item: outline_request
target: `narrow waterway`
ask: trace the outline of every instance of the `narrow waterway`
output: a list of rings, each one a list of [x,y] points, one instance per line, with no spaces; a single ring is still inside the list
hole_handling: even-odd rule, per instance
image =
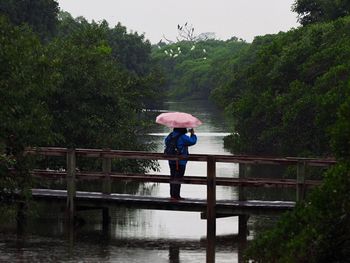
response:
[[[171,211],[120,209],[112,209],[112,226],[106,231],[102,231],[101,214],[95,211],[87,211],[79,212],[81,217],[87,221],[77,228],[73,236],[68,238],[65,234],[62,213],[57,213],[57,207],[38,205],[39,217],[29,222],[25,234],[20,237],[16,236],[14,227],[10,223],[3,225],[0,237],[0,262],[133,262],[137,263],[150,262],[156,263],[205,262],[206,254],[205,238],[206,234],[206,221],[200,219],[200,213]],[[190,112],[202,120],[204,124],[195,130],[198,137],[198,143],[190,148],[190,153],[213,154],[230,154],[223,148],[223,138],[228,132],[222,116],[215,108],[202,101],[192,101],[188,102],[168,102],[165,108],[157,112],[148,112],[154,115],[164,111],[179,111]],[[240,245],[236,240],[235,235],[238,231],[238,222],[236,217],[217,219],[217,235],[216,262],[238,262]],[[136,194],[169,197],[169,184],[148,184],[140,185]],[[156,126],[146,139],[156,143],[158,152],[162,152],[164,138],[171,130],[162,126]],[[186,198],[206,198],[206,186],[182,185],[181,195]],[[217,176],[238,177],[238,164],[217,164]],[[189,162],[187,166],[186,175],[199,176],[206,176],[206,163],[198,162]],[[218,186],[217,191],[217,199],[237,199],[237,188]],[[168,161],[160,161],[160,174],[169,174]]]
[[[226,127],[222,116],[214,107],[209,105],[202,101],[191,101],[189,102],[168,102],[166,110],[172,111],[179,111],[190,112],[201,120],[204,124],[195,129],[198,140],[196,145],[189,147],[190,153],[201,154],[230,154],[223,148],[223,137],[228,135]],[[200,219],[199,213],[163,211],[143,211],[152,215],[158,224],[154,225],[162,228],[162,236],[168,238],[175,238],[198,239],[206,237],[206,221]],[[218,219],[217,230],[217,235],[228,235],[237,233],[237,218]],[[181,196],[191,198],[206,198],[206,186],[202,185],[192,185],[184,184],[181,188]],[[164,139],[172,130],[159,124],[154,132],[150,133],[150,140],[156,143],[158,152],[162,152],[164,148]],[[238,177],[238,164],[233,164],[217,163],[217,176],[234,177]],[[206,176],[206,162],[188,162],[185,175],[198,176]],[[237,199],[237,193],[235,188],[217,186],[217,199]],[[153,187],[151,194],[155,196],[169,197],[169,184],[159,184]],[[170,172],[167,161],[159,161],[160,167],[159,174],[170,174]],[[157,235],[157,229],[150,228],[149,231],[156,231],[150,235]]]

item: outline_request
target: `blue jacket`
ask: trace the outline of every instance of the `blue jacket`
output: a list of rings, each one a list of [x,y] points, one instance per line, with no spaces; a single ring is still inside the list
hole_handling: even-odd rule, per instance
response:
[[[191,146],[196,144],[197,140],[197,136],[194,134],[190,136],[184,134],[180,136],[177,141],[177,146],[182,156],[187,157],[189,153],[188,148],[188,146]],[[178,135],[179,133],[175,131],[171,133],[165,138],[165,144],[169,141],[171,137],[174,137]],[[184,160],[180,160],[179,163],[181,165],[185,165],[187,164],[187,160],[185,158]],[[171,160],[169,160],[169,164],[175,164],[176,162],[177,161]]]

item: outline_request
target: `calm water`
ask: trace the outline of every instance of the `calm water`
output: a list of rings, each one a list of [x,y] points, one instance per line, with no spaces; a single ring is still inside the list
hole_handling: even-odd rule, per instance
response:
[[[69,237],[65,235],[62,213],[57,213],[57,209],[54,205],[46,206],[38,205],[39,218],[29,221],[24,237],[16,237],[13,224],[2,225],[2,232],[0,236],[0,262],[141,262],[168,263],[187,262],[205,262],[206,254],[205,240],[206,232],[206,221],[200,219],[200,213],[149,210],[117,209],[112,210],[112,226],[106,231],[102,231],[100,212],[92,211],[79,212],[82,217],[87,220],[85,224],[77,228],[73,235]],[[190,153],[217,154],[230,154],[223,149],[223,137],[228,133],[222,117],[215,109],[200,102],[177,103],[168,103],[165,110],[190,112],[202,120],[204,124],[195,130],[198,137],[198,144],[190,148]],[[216,262],[238,262],[238,256],[240,244],[235,241],[235,235],[238,231],[238,222],[236,217],[217,219],[217,235]],[[169,197],[169,184],[146,184],[138,187],[138,194],[165,197]],[[183,185],[181,191],[182,197],[206,198],[206,186],[199,186]],[[163,138],[170,132],[169,128],[158,126],[148,135],[149,139],[157,144],[159,153],[163,151]],[[238,177],[238,164],[217,164],[217,176]],[[206,176],[206,164],[199,162],[188,162],[186,174],[196,176]],[[237,189],[228,187],[217,187],[217,199],[237,199]],[[169,174],[169,169],[166,161],[160,161],[160,174]],[[149,114],[157,115],[159,113],[151,112]],[[257,221],[252,218],[251,222]]]

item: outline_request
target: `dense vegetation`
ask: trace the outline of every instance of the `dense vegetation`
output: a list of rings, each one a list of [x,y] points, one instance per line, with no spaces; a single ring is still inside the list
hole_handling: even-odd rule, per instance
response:
[[[339,0],[335,1],[323,0],[296,0],[292,8],[294,12],[298,13],[299,21],[302,25],[306,25],[311,24],[317,22],[324,22],[333,20],[340,17],[346,16],[350,14],[349,9],[350,11],[350,2],[347,0]]]
[[[34,1],[24,0],[20,1],[14,0],[0,0],[0,13],[6,16],[10,21],[12,25],[20,26],[26,24],[43,40],[47,40],[51,37],[55,35],[57,26],[57,14],[59,11],[58,4],[56,1],[46,0],[38,0]]]
[[[212,89],[230,73],[228,70],[230,67],[227,57],[233,57],[249,44],[240,39],[234,37],[226,41],[211,39],[194,41],[188,40],[182,40],[175,43],[166,44],[162,43],[154,46],[152,54],[154,59],[163,70],[165,77],[165,88],[168,94],[172,98],[194,98],[207,99]]]
[[[33,6],[33,1],[0,1],[0,96],[2,100],[0,107],[0,198],[4,201],[11,201],[11,191],[29,188],[28,161],[23,155],[24,148],[28,146],[90,147],[97,148],[105,147],[128,150],[145,150],[151,147],[136,139],[143,134],[148,124],[140,118],[141,111],[159,98],[161,94],[162,77],[151,62],[151,45],[143,36],[136,33],[128,33],[126,28],[119,24],[111,29],[106,21],[89,23],[83,18],[74,19],[67,13],[59,13],[56,1],[39,1]],[[138,163],[128,167],[138,170],[142,170],[154,165],[150,163]],[[18,172],[16,179],[8,172],[8,168],[15,168]]]
[[[293,7],[298,14],[303,27],[274,35],[268,35],[256,38],[249,48],[243,50],[235,60],[234,67],[229,78],[212,92],[212,96],[234,122],[233,134],[225,140],[226,145],[235,153],[318,156],[336,157],[339,163],[324,175],[324,184],[310,195],[307,201],[298,204],[294,211],[285,215],[275,228],[262,234],[255,239],[250,246],[247,257],[257,262],[348,262],[350,255],[350,217],[349,213],[350,189],[350,75],[350,22],[348,1],[309,1],[297,0]]]
[[[229,116],[234,120],[236,133],[226,140],[226,145],[231,148],[234,153],[242,152],[256,154],[298,155],[313,156],[327,156],[332,154],[330,143],[334,125],[337,120],[337,113],[345,99],[348,88],[350,49],[349,44],[350,36],[349,31],[350,19],[347,17],[330,23],[316,24],[276,35],[269,35],[256,38],[248,50],[240,56],[236,63],[236,69],[228,80],[227,84],[216,89],[213,94],[219,104],[224,106]]]
[[[11,192],[16,189],[27,189],[30,185],[27,167],[28,163],[22,155],[24,147],[42,145],[77,147],[104,147],[128,149],[148,149],[145,145],[134,139],[148,125],[139,119],[140,112],[162,96],[162,75],[153,63],[153,58],[165,75],[165,86],[170,96],[184,98],[206,98],[210,95],[225,111],[234,124],[231,137],[226,138],[225,144],[235,153],[317,156],[335,156],[340,163],[325,174],[325,183],[310,195],[307,201],[299,204],[295,210],[282,218],[275,228],[257,237],[248,250],[248,257],[258,262],[348,262],[350,257],[350,206],[350,33],[349,0],[296,0],[292,10],[298,13],[302,27],[283,33],[258,37],[250,44],[236,38],[225,41],[189,38],[170,44],[151,47],[142,35],[127,33],[126,28],[119,24],[112,29],[105,21],[88,23],[84,18],[73,18],[67,13],[59,13],[56,1],[36,1],[35,7],[28,8],[30,0],[18,1],[0,1],[0,96],[2,100],[0,107],[0,196],[2,202],[11,202]],[[8,173],[8,169],[14,167],[18,172],[16,180]],[[136,168],[145,169],[150,164],[139,164]]]

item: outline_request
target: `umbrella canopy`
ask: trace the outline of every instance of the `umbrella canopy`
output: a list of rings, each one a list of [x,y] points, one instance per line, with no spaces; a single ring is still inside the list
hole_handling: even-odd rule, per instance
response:
[[[188,113],[180,112],[169,112],[167,113],[163,113],[157,116],[156,121],[156,123],[164,125],[171,128],[195,128],[202,124],[202,123],[199,119]]]

